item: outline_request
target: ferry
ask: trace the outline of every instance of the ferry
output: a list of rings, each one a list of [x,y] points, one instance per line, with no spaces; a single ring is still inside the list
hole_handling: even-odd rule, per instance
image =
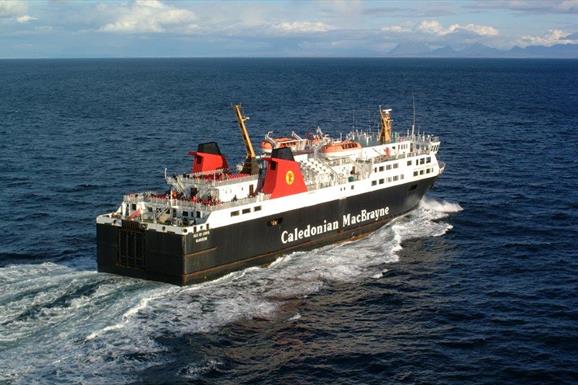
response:
[[[257,154],[250,139],[241,105],[233,105],[246,150],[245,162],[232,168],[216,142],[200,143],[196,150],[189,152],[193,162],[189,172],[164,176],[169,189],[162,192],[151,191],[126,194],[116,211],[100,215],[96,219],[98,271],[180,285],[187,285],[214,279],[246,267],[267,265],[283,254],[310,249],[333,243],[362,237],[416,208],[424,195],[443,172],[446,165],[437,159],[440,142],[439,137],[415,132],[415,123],[404,133],[393,132],[391,109],[379,108],[380,130],[370,131],[354,130],[339,138],[334,138],[317,129],[313,134],[301,136],[295,133],[277,138],[268,133],[260,144],[261,153]]]

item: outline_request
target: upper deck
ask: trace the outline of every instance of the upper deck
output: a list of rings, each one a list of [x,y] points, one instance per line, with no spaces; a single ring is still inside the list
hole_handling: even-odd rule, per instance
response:
[[[309,139],[290,140],[283,142],[288,148],[297,142],[294,154],[289,161],[294,163],[297,168],[280,177],[280,184],[292,185],[295,178],[302,179],[303,189],[298,191],[311,193],[325,190],[332,191],[336,187],[349,185],[371,180],[381,188],[400,181],[423,177],[432,172],[439,172],[440,167],[435,156],[439,148],[440,142],[438,137],[423,134],[419,135],[378,132],[352,131],[343,138],[335,139],[323,134],[319,129],[317,134]],[[121,205],[115,213],[109,214],[109,218],[115,218],[153,224],[172,224],[182,226],[206,223],[211,214],[217,211],[243,207],[279,198],[279,194],[267,190],[267,184],[271,185],[274,163],[286,160],[273,160],[270,153],[265,153],[254,157],[258,170],[253,173],[247,173],[246,164],[238,166],[239,172],[232,172],[225,167],[206,171],[188,172],[164,177],[170,188],[166,193],[144,192],[125,195]],[[280,145],[268,134],[267,141],[272,147]],[[217,153],[211,156],[226,165],[217,147]],[[387,127],[389,115],[383,115],[383,127]],[[346,191],[342,187],[337,191]]]

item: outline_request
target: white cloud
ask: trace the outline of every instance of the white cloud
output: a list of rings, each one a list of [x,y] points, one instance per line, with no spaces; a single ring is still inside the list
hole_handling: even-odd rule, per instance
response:
[[[385,32],[402,33],[407,32],[411,32],[412,30],[412,28],[406,25],[391,25],[393,26],[388,26],[381,28],[381,31]]]
[[[421,32],[438,36],[444,36],[462,31],[471,33],[480,36],[497,36],[499,33],[496,28],[489,26],[470,24],[461,25],[459,24],[453,24],[446,28],[439,21],[433,20],[425,20],[418,24],[416,29]]]
[[[14,0],[2,0],[0,3],[0,18],[8,18],[21,16],[27,12],[27,5],[26,1]]]
[[[294,22],[284,22],[274,25],[274,28],[279,31],[287,33],[321,33],[330,31],[333,28],[322,22],[296,21]]]
[[[37,18],[27,15],[28,7],[28,3],[24,0],[0,0],[0,19],[11,19],[16,21],[19,23],[26,23],[33,20],[37,20]]]
[[[476,3],[467,7],[480,10],[495,9],[505,9],[517,12],[521,12],[539,14],[554,14],[561,13],[565,14],[569,13],[578,14],[578,0],[496,0],[491,1],[479,1]]]
[[[437,37],[444,37],[458,33],[478,36],[479,37],[493,37],[499,35],[499,31],[495,28],[491,26],[472,24],[453,24],[446,27],[436,20],[424,20],[419,23],[414,25],[408,24],[403,24],[386,26],[381,28],[382,32],[399,34],[416,35],[416,37],[427,35],[431,35]]]
[[[28,15],[24,15],[16,18],[17,22],[22,24],[23,23],[27,23],[34,20],[37,20],[37,18]]]
[[[574,40],[569,38],[571,34],[558,29],[549,30],[545,35],[535,36],[529,35],[523,36],[519,39],[518,44],[525,47],[526,46],[540,45],[543,46],[551,46],[560,44],[564,45],[569,44],[577,44],[578,40]]]
[[[192,11],[167,5],[158,0],[136,0],[130,7],[121,9],[121,16],[114,21],[101,27],[100,31],[108,32],[139,33],[180,32],[194,32],[198,27],[194,23],[196,16]]]

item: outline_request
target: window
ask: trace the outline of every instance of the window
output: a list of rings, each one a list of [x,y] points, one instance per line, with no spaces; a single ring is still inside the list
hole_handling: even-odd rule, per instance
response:
[[[382,165],[380,168],[379,166],[379,171],[384,171],[384,167]]]
[[[196,211],[196,216],[197,218],[201,218],[201,212],[200,211]]]
[[[399,178],[397,175],[393,177],[393,181],[397,181]]]
[[[355,186],[353,185],[351,185],[351,190],[353,190]]]
[[[391,165],[388,164],[386,167],[387,170],[390,170],[391,169]]]
[[[237,216],[239,215],[239,211],[232,211],[230,215],[232,216],[230,217]]]
[[[384,179],[379,179],[379,184],[383,184],[384,183]]]
[[[424,170],[420,170],[420,175],[423,175],[424,174]]]
[[[400,179],[403,180],[404,179],[404,175],[402,175],[404,174],[400,175]]]
[[[411,166],[412,165],[412,161],[410,160],[408,161],[407,162],[407,166]]]
[[[398,163],[394,163],[393,166],[394,169],[397,169],[398,167]]]
[[[392,178],[390,177],[387,178],[388,183],[391,183],[392,182]]]
[[[377,181],[373,180],[371,183],[372,186],[375,186],[377,183]]]
[[[132,210],[136,210],[136,204],[132,204],[131,206]]]
[[[255,206],[254,209],[255,213],[256,212],[261,210],[261,206]]]
[[[250,208],[247,208],[242,210],[242,214],[245,214],[250,213]]]
[[[431,157],[427,157],[426,159],[426,163],[431,163]]]
[[[426,169],[426,173],[430,173],[430,169],[428,169],[430,168]]]
[[[413,176],[417,176],[418,174],[418,172],[416,171],[414,171]]]
[[[188,217],[188,212],[187,211],[183,211],[182,213],[183,217]]]
[[[422,158],[420,160],[420,164],[424,164],[425,160],[426,159]]]

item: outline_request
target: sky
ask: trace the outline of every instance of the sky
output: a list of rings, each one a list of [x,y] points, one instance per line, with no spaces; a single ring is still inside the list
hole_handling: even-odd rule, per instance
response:
[[[112,0],[0,0],[0,58],[175,57],[382,57],[400,44],[407,46],[424,45],[433,49],[447,46],[459,50],[478,43],[500,49],[537,45],[544,46],[578,44],[578,0],[512,0],[412,1],[310,0],[258,1]]]

